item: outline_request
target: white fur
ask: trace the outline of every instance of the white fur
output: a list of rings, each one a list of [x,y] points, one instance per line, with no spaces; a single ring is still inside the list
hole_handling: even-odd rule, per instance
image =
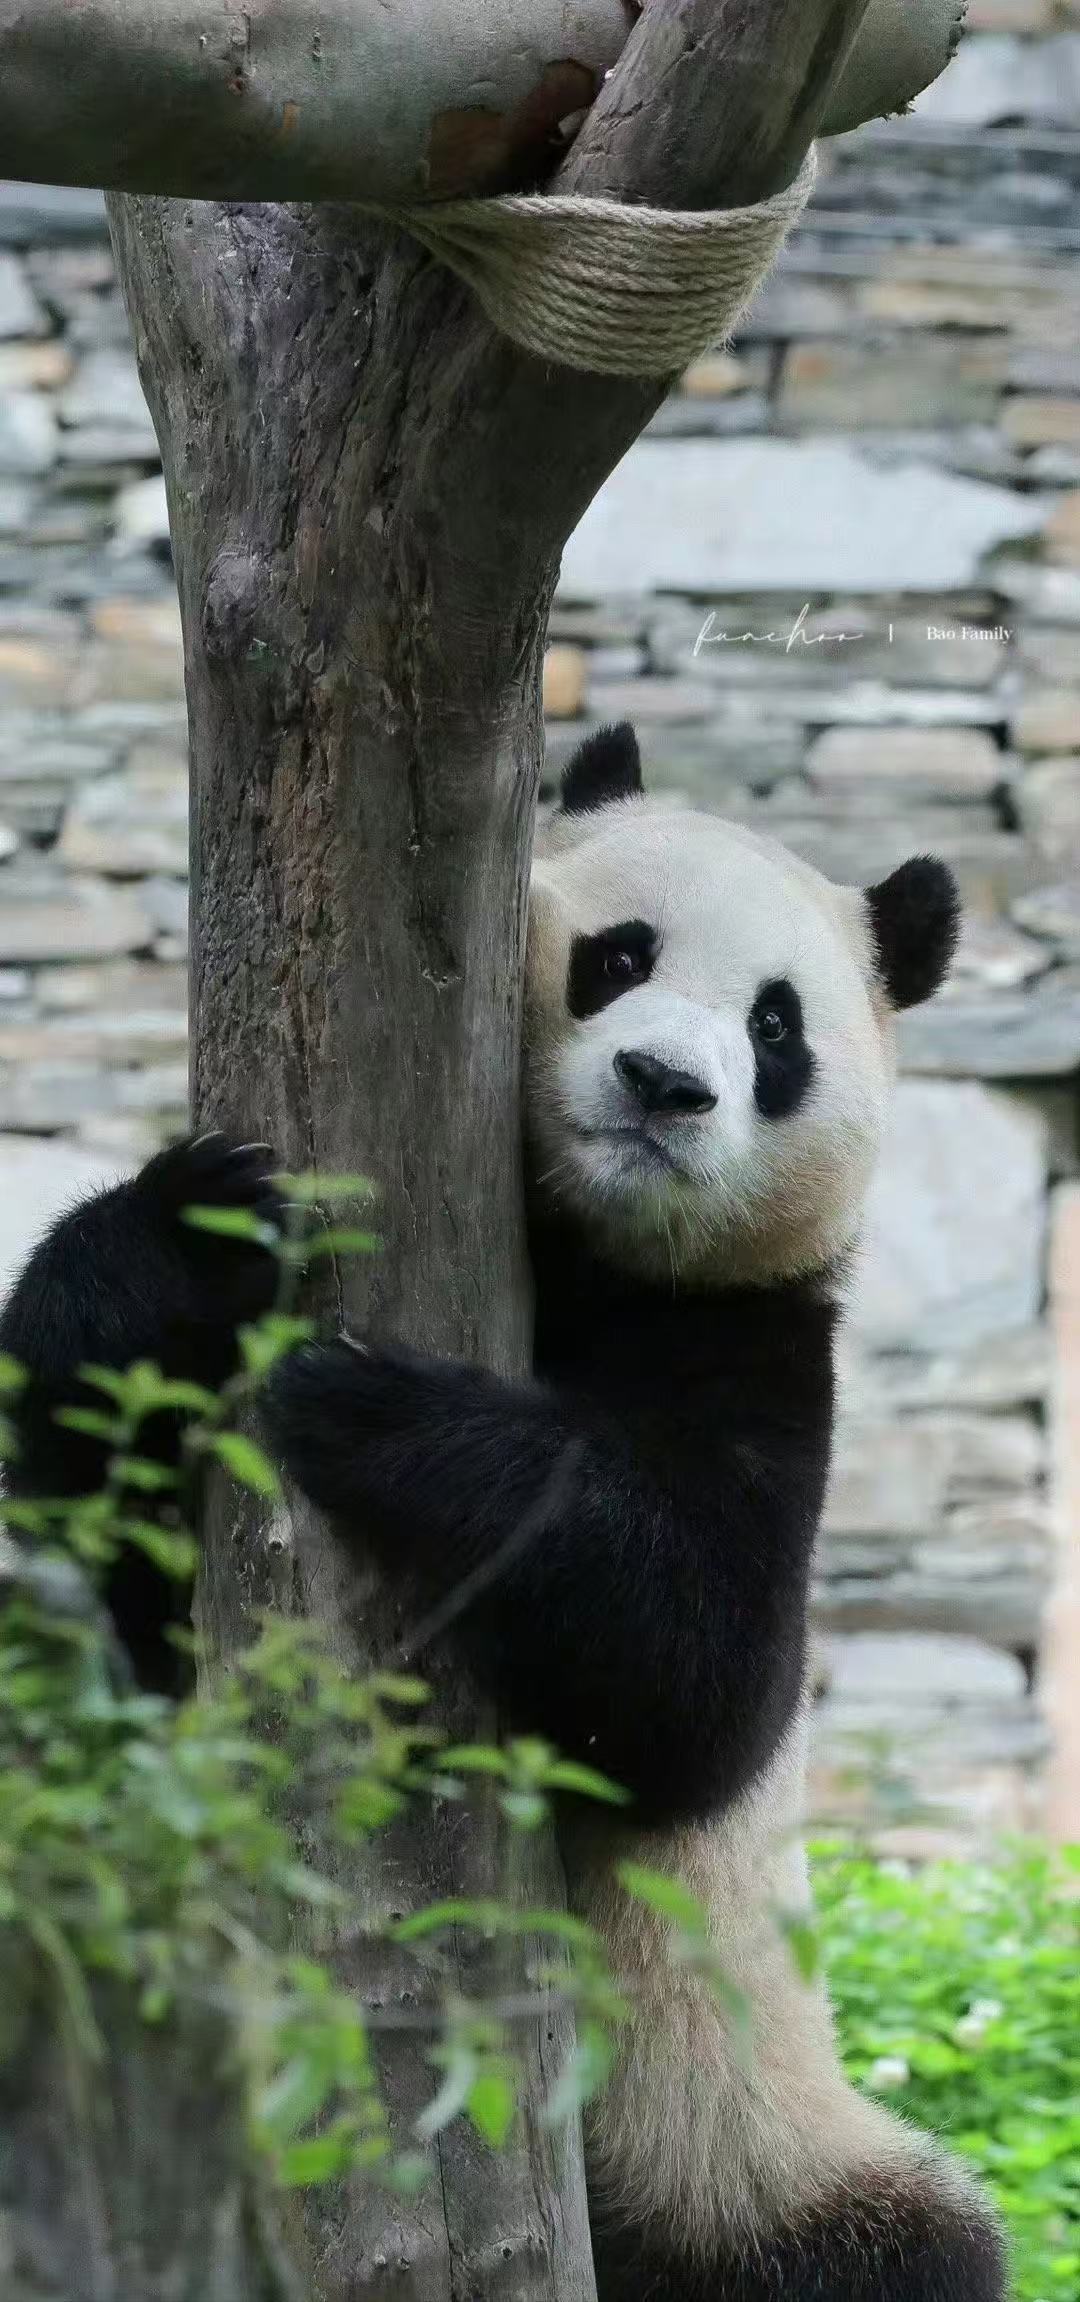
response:
[[[879,2178],[929,2175],[959,2202],[967,2190],[962,2178],[928,2140],[852,2089],[840,2068],[828,1999],[820,1980],[803,1981],[777,1915],[806,1910],[806,1867],[798,1837],[803,1809],[806,1726],[800,1717],[766,1771],[716,1827],[646,1835],[593,1821],[564,1836],[572,1904],[600,1933],[630,2007],[614,2075],[588,2112],[586,2131],[590,2177],[599,2212],[617,2226],[654,2221],[677,2248],[705,2255],[721,2239],[745,2247],[811,2208]],[[621,1852],[685,1883],[705,1907],[718,1971],[745,2002],[745,2033],[708,1978],[671,1963],[666,1923],[624,1893],[612,1873]]]
[[[719,820],[635,799],[559,823],[534,867],[530,903],[526,1069],[527,1107],[541,1187],[588,1218],[616,1255],[646,1269],[667,1268],[727,1280],[779,1277],[819,1265],[851,1245],[882,1133],[891,1068],[891,1032],[876,984],[866,906],[859,891],[836,888],[777,845]],[[748,1015],[763,982],[789,978],[799,995],[816,1072],[805,1100],[788,1119],[764,1118],[756,1110]],[[567,977],[573,940],[629,919],[643,919],[659,931],[660,953],[650,979],[583,1021],[567,1012]],[[614,1056],[625,1049],[648,1053],[699,1078],[718,1100],[707,1113],[642,1117],[614,1069]]]

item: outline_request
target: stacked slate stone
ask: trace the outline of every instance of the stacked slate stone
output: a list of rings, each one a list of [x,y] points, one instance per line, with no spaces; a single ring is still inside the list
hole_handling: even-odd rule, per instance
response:
[[[822,1811],[871,1812],[892,1845],[921,1849],[1036,1815],[1047,1737],[1037,1678],[1053,1566],[1047,1497],[1045,1254],[1055,1192],[1076,1176],[1080,984],[1080,32],[1050,0],[978,0],[975,29],[948,74],[911,115],[833,146],[808,220],[736,343],[699,363],[602,493],[568,548],[546,671],[550,774],[589,726],[630,715],[642,730],[655,787],[774,833],[835,877],[868,882],[919,849],[942,853],[959,873],[969,915],[954,984],[901,1027],[902,1086],[846,1345],[845,1410],[819,1576],[818,1790]],[[185,1099],[186,774],[181,646],[160,473],[96,197],[7,187],[0,204],[0,1274],[43,1213],[82,1179],[132,1163],[182,1122]]]
[[[133,1163],[183,1121],[186,1103],[186,732],[179,619],[169,553],[157,446],[137,376],[98,196],[0,185],[0,1002],[0,1273],[8,1270],[42,1216],[84,1183]]]

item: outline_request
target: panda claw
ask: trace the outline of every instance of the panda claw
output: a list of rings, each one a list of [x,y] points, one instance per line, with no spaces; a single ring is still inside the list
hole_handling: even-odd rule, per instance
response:
[[[284,1203],[273,1181],[273,1153],[270,1146],[259,1143],[232,1144],[222,1130],[211,1130],[169,1146],[148,1164],[132,1186],[141,1199],[151,1198],[169,1221],[180,1215],[186,1206],[201,1204],[246,1207],[281,1229],[284,1219]]]

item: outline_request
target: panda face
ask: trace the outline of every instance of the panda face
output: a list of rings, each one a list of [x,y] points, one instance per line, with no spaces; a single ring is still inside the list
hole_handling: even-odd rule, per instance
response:
[[[648,1272],[726,1283],[769,1280],[820,1267],[852,1245],[883,1129],[891,1070],[891,1019],[873,905],[862,890],[836,888],[775,844],[708,816],[664,808],[635,794],[556,818],[544,857],[534,865],[530,904],[526,1039],[526,1116],[533,1183],[544,1203],[573,1212],[615,1259]]]

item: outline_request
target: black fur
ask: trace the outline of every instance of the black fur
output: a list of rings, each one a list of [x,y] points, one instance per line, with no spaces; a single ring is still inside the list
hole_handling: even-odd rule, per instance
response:
[[[601,728],[587,738],[572,757],[564,771],[561,784],[561,808],[565,814],[591,812],[614,801],[640,794],[643,788],[641,759],[636,733],[628,721]]]
[[[305,1347],[280,1369],[265,1407],[270,1434],[299,1485],[332,1516],[347,1547],[365,1538],[389,1574],[408,1581],[420,1605],[450,1598],[465,1576],[490,1577],[452,1634],[481,1684],[508,1716],[607,1771],[634,1793],[642,1820],[663,1821],[722,1809],[763,1765],[789,1721],[801,1682],[810,1551],[824,1487],[832,1416],[832,1308],[812,1284],[710,1294],[637,1284],[599,1264],[579,1237],[562,1226],[535,1233],[538,1381],[512,1385],[480,1369],[339,1342]],[[155,1356],[170,1370],[212,1380],[232,1365],[231,1321],[256,1311],[268,1293],[270,1257],[186,1230],[177,1215],[184,1203],[226,1193],[263,1205],[269,1188],[264,1166],[197,1146],[179,1149],[57,1227],[35,1254],[0,1322],[0,1346],[32,1367],[16,1481],[20,1492],[75,1491],[100,1476],[100,1448],[49,1425],[50,1407],[76,1395],[79,1364]],[[143,1657],[144,1676],[161,1684],[166,1662]],[[113,1594],[132,1643],[129,1602]]]
[[[823,2203],[796,2223],[751,2247],[747,2242],[707,2263],[672,2257],[670,2242],[634,2231],[605,2235],[603,2227],[594,2232],[598,2302],[1001,2302],[1007,2288],[1004,2250],[996,2225],[985,2209],[970,2212],[948,2201],[935,2179],[920,2180],[916,2173],[893,2181],[868,2166],[864,2183],[849,2180],[843,2196]]]
[[[408,1576],[423,1603],[447,1600],[464,1579],[496,1569],[453,1632],[476,1678],[511,1722],[542,1733],[631,1789],[640,1819],[659,1823],[721,1810],[761,1769],[789,1722],[801,1687],[810,1552],[826,1476],[832,1409],[832,1309],[812,1285],[706,1295],[636,1284],[603,1266],[562,1226],[534,1236],[539,1380],[514,1386],[480,1369],[340,1343],[303,1349],[281,1368],[266,1406],[269,1428],[291,1474],[351,1542],[359,1526],[386,1572]],[[524,1523],[537,1530],[521,1549],[513,1539]]]
[[[946,977],[959,937],[961,910],[956,881],[947,866],[936,857],[922,856],[910,859],[866,893],[881,981],[892,1006],[901,1010],[930,998]]]
[[[657,931],[644,921],[630,920],[591,935],[573,938],[567,981],[567,1008],[572,1017],[581,1021],[601,1011],[627,991],[649,980],[659,950]]]
[[[784,978],[766,983],[756,998],[749,1020],[749,1032],[755,1058],[754,1103],[764,1118],[777,1119],[791,1117],[804,1101],[814,1076],[815,1058],[804,1037],[802,1004],[793,986]],[[782,1035],[776,1038],[770,1026],[780,1024]]]
[[[64,1498],[97,1491],[105,1471],[104,1443],[57,1423],[56,1410],[69,1406],[104,1408],[102,1395],[79,1381],[79,1370],[88,1363],[123,1369],[141,1359],[153,1359],[166,1374],[218,1388],[236,1367],[235,1328],[271,1307],[277,1280],[273,1257],[256,1246],[198,1232],[183,1222],[183,1208],[197,1204],[246,1209],[274,1222],[281,1210],[270,1180],[270,1154],[261,1146],[232,1147],[221,1135],[210,1135],[158,1154],[133,1181],[90,1199],[57,1223],[40,1243],[0,1312],[0,1349],[25,1365],[32,1379],[16,1404],[17,1458],[3,1472],[12,1496]],[[190,1684],[191,1667],[170,1636],[190,1618],[186,1593],[134,1549],[119,1561],[108,1579],[106,1597],[141,1686],[177,1696]],[[139,1433],[139,1452],[169,1462],[176,1458],[178,1430],[171,1418],[155,1418]],[[167,1513],[176,1506],[143,1494],[139,1511]]]

